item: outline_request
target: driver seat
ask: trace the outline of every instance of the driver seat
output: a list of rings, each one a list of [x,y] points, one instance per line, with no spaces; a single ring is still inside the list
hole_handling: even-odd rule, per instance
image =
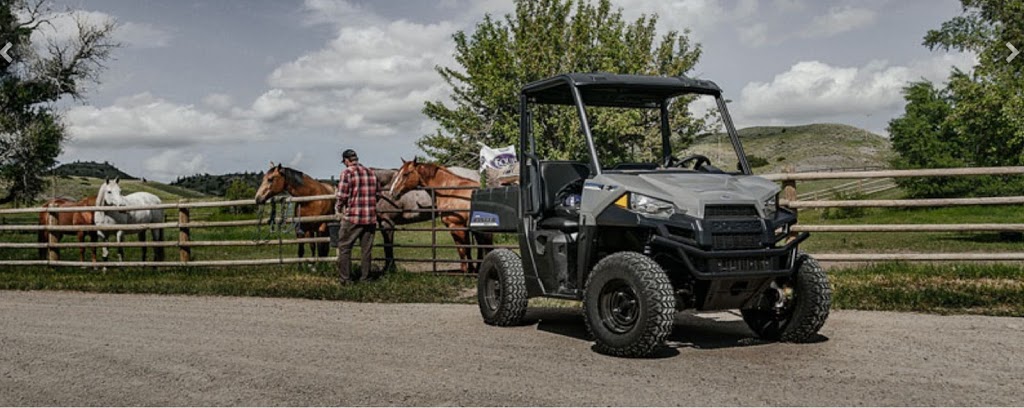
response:
[[[542,219],[538,226],[543,229],[553,229],[569,233],[577,232],[579,228],[579,214],[574,211],[555,211],[563,206],[563,202],[567,194],[578,194],[582,192],[582,181],[589,177],[590,173],[589,166],[582,162],[572,161],[540,161],[539,170],[543,181],[542,192]],[[566,191],[575,190],[578,184],[580,191]]]

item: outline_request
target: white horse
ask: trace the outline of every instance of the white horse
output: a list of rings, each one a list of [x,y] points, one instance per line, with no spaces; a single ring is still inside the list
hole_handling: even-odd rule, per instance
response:
[[[114,181],[106,180],[101,186],[97,195],[96,206],[112,206],[117,207],[154,205],[161,204],[160,198],[153,194],[146,192],[138,192],[123,196],[117,177]],[[157,223],[164,221],[164,213],[162,209],[149,210],[121,211],[112,210],[95,212],[94,221],[96,225],[135,224]],[[151,233],[154,241],[163,241],[163,229],[153,229]],[[162,261],[164,257],[163,247],[155,247],[154,261]],[[124,261],[124,247],[117,247],[119,261]],[[141,230],[138,234],[140,242],[146,242],[146,232]],[[109,252],[105,246],[102,250],[103,261],[107,261]],[[119,230],[116,233],[116,242],[122,242],[123,231]],[[142,261],[146,261],[147,253],[147,247],[142,247]],[[106,242],[108,237],[103,231],[99,231],[98,236]]]

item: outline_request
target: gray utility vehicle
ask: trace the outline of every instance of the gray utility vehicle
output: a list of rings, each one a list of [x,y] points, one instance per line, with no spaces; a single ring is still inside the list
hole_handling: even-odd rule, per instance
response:
[[[565,74],[530,83],[520,91],[520,184],[476,191],[472,198],[470,227],[473,231],[517,233],[521,251],[494,250],[485,257],[479,272],[478,303],[485,323],[501,326],[516,325],[523,319],[530,296],[582,300],[587,328],[595,339],[597,351],[618,356],[641,357],[656,352],[672,331],[674,312],[684,309],[709,310],[740,309],[745,322],[762,339],[802,342],[814,339],[829,314],[831,294],[826,276],[815,260],[796,249],[809,235],[804,232],[787,241],[796,214],[778,206],[778,185],[752,174],[720,89],[714,82],[689,78],[600,74]],[[602,163],[588,120],[588,109],[641,109],[660,114],[661,163]],[[694,154],[678,159],[672,156],[670,113],[671,103],[682,95],[700,95],[715,99],[735,158],[735,172],[714,166],[707,155]],[[535,105],[567,105],[575,108],[590,162],[540,160],[533,130]]]

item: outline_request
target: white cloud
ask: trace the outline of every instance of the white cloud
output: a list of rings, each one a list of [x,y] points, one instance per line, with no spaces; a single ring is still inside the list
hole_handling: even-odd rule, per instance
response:
[[[831,8],[826,14],[817,16],[811,21],[810,25],[801,32],[800,36],[804,38],[813,38],[830,37],[842,33],[868,26],[874,23],[877,18],[877,13],[872,10],[849,6]]]
[[[289,168],[290,167],[295,168],[299,167],[302,163],[304,158],[304,156],[303,152],[299,151],[293,157],[288,163]]]
[[[867,115],[893,111],[903,105],[902,90],[908,82],[923,79],[941,81],[946,78],[952,65],[966,70],[973,65],[974,57],[966,54],[947,54],[937,57],[911,63],[905,66],[891,65],[884,61],[872,61],[861,67],[837,67],[818,61],[802,61],[795,64],[787,71],[777,75],[770,83],[756,82],[749,83],[742,89],[737,111],[741,112],[745,122],[796,123],[819,120],[840,115]]]
[[[234,101],[233,97],[227,94],[219,93],[211,93],[204,97],[202,101],[205,106],[218,111],[227,111],[234,105]]]
[[[143,168],[146,173],[143,177],[161,180],[170,180],[179,176],[207,173],[209,166],[203,154],[176,149],[170,149],[145,159],[143,163]]]
[[[262,137],[260,124],[248,119],[231,117],[200,110],[192,105],[180,105],[155,97],[147,92],[116,100],[114,104],[106,107],[84,106],[74,107],[67,112],[66,119],[73,144],[83,147],[179,147],[185,145],[250,141]]]

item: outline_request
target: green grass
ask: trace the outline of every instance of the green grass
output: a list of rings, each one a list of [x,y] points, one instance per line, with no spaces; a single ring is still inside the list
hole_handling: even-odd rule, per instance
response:
[[[338,283],[333,267],[321,267],[319,272],[303,266],[274,266],[270,267],[246,268],[114,268],[103,271],[90,268],[70,268],[54,269],[39,267],[0,268],[0,290],[68,290],[90,292],[275,297],[285,297],[366,302],[467,303],[474,301],[475,278],[411,273],[392,273],[377,281],[341,287]]]
[[[977,314],[1024,317],[1024,266],[1004,264],[983,264],[975,265],[886,263],[875,265],[830,270],[829,275],[834,288],[833,307],[841,309],[880,310],[935,313],[944,314]]]

